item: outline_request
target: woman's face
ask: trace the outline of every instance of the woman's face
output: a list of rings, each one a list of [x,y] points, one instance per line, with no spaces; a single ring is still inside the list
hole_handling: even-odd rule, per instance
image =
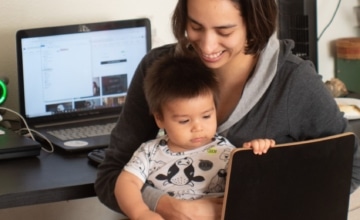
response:
[[[238,7],[236,7],[235,3],[229,0],[188,0],[188,17],[186,29],[188,39],[204,63],[210,68],[215,69],[220,68],[230,63],[243,55],[246,42],[246,27]]]

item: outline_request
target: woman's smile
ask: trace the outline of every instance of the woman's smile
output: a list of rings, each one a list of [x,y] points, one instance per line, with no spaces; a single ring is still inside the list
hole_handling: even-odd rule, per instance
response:
[[[221,55],[225,52],[223,51],[219,51],[221,52],[210,54],[202,54],[202,59],[206,62],[215,62],[221,59]]]

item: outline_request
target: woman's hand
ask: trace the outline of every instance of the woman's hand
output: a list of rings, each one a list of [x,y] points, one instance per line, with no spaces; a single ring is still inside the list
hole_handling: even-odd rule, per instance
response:
[[[160,198],[156,208],[156,212],[160,214],[164,219],[169,220],[217,220],[221,218],[222,206],[223,202],[223,198],[210,198],[194,200],[179,200],[174,198],[167,195],[165,195]]]
[[[164,220],[164,218],[159,214],[149,210],[148,211],[142,212],[136,220]]]

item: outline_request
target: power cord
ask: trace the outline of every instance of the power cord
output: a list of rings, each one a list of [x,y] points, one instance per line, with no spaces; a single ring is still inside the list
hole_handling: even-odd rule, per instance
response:
[[[49,150],[43,147],[42,146],[42,150],[44,150],[46,152],[50,153],[54,152],[54,147],[51,142],[51,141],[47,139],[44,135],[37,131],[33,129],[24,128],[20,128],[22,129],[19,129],[19,132],[23,131],[27,131],[29,133],[25,134],[24,135],[24,136],[29,137],[31,133],[35,133],[38,136],[45,140],[49,145],[51,149]]]
[[[329,22],[325,27],[319,36],[317,40],[318,42],[327,29],[331,24],[333,21],[333,20],[335,17],[339,8],[341,1],[342,0],[339,0],[335,10],[330,21]]]
[[[22,136],[28,137],[35,141],[37,141],[36,140],[33,134],[34,133],[44,139],[49,145],[51,149],[52,150],[49,150],[43,147],[41,148],[46,152],[50,153],[54,152],[54,147],[50,141],[43,135],[37,131],[33,129],[30,129],[26,121],[21,114],[11,109],[4,107],[0,107],[0,111],[2,112],[1,110],[10,112],[16,115],[17,116],[21,119],[25,126],[25,128],[20,128],[18,131],[20,135],[22,130],[28,132]],[[3,118],[1,114],[0,117],[0,121],[3,121]]]

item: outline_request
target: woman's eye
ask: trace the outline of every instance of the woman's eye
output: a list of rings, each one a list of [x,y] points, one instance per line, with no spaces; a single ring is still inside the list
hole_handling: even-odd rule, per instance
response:
[[[200,26],[191,26],[191,27],[193,30],[198,31],[202,30],[202,27]]]
[[[220,32],[218,33],[220,36],[227,37],[229,36],[233,33],[229,32],[231,33],[227,32]]]

